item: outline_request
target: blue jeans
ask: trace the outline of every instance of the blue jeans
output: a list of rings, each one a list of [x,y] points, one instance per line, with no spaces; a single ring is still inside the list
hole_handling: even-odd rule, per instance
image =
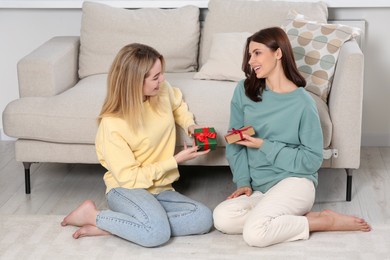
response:
[[[180,236],[202,234],[209,232],[213,224],[212,215],[211,210],[204,205],[189,198],[175,191],[165,191],[158,194],[154,195],[143,189],[112,188],[107,194],[107,198],[109,210],[103,210],[99,212],[96,219],[97,227],[127,240],[145,247],[153,247],[161,245],[167,242],[171,236]]]

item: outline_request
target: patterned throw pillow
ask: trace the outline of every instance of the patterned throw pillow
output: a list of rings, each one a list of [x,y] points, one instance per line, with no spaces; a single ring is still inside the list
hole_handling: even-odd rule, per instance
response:
[[[322,98],[326,103],[331,86],[340,49],[343,43],[359,35],[359,29],[344,25],[336,24],[327,24],[309,21],[302,15],[295,12],[291,11],[282,27],[286,32],[290,40],[293,50],[298,69],[305,78],[307,82],[306,89]]]

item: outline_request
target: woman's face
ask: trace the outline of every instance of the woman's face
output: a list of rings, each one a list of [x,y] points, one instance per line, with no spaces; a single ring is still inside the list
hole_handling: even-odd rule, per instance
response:
[[[164,76],[162,72],[162,67],[160,59],[157,59],[156,61],[149,72],[149,74],[144,80],[143,90],[143,94],[144,98],[148,97],[149,96],[154,96],[158,94],[160,88],[160,84],[165,80]]]
[[[249,54],[250,58],[248,63],[256,75],[257,78],[265,78],[269,77],[277,66],[277,51],[274,52],[264,44],[252,41],[249,44]]]

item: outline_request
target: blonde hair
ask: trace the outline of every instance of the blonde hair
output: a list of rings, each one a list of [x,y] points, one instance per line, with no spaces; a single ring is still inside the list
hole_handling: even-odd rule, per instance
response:
[[[159,58],[161,62],[163,72],[165,66],[165,62],[163,56],[150,46],[137,43],[133,43],[123,47],[116,56],[112,64],[108,74],[108,85],[107,94],[98,119],[99,124],[103,117],[110,116],[119,117],[124,119],[132,130],[137,131],[142,125],[143,95],[143,90],[144,80],[147,78],[152,67]],[[159,108],[158,95],[153,97],[149,97],[149,101],[153,109],[157,111]]]

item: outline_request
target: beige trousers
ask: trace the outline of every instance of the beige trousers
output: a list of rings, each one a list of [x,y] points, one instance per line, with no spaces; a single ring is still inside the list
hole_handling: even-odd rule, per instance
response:
[[[250,197],[245,195],[232,199],[226,200],[219,204],[214,210],[213,214],[215,228],[222,232],[229,234],[242,234],[246,243],[251,246],[264,247],[278,243],[309,238],[309,226],[307,218],[304,215],[310,211],[314,203],[315,197],[315,188],[313,182],[305,178],[299,178],[291,177],[281,181],[264,194],[256,190]]]

